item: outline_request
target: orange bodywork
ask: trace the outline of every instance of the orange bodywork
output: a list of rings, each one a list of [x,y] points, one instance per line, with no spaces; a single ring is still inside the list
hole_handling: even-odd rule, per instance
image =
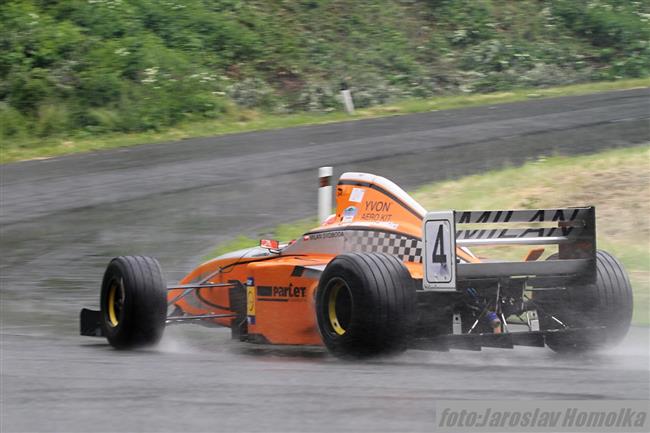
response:
[[[332,257],[321,257],[279,256],[274,258],[240,260],[232,259],[220,260],[218,259],[205,263],[182,280],[181,285],[200,281],[207,275],[236,262],[237,264],[209,279],[209,283],[226,283],[234,281],[255,283],[246,287],[247,293],[247,308],[248,334],[262,336],[264,340],[274,344],[320,345],[321,343],[314,312],[314,295],[318,283],[317,279],[294,275],[296,268],[327,263]],[[231,307],[229,290],[222,288],[206,288],[189,295],[177,304],[186,313],[196,315],[210,313],[227,313]],[[216,322],[224,326],[231,326],[233,319],[217,319]]]
[[[345,173],[336,188],[336,212],[334,218],[328,218],[325,223],[277,250],[254,248],[225,255],[202,264],[185,277],[179,284],[232,283],[246,294],[246,331],[248,340],[275,344],[322,345],[315,314],[315,296],[321,271],[336,255],[348,252],[363,252],[378,251],[400,256],[414,279],[421,279],[423,275],[422,258],[422,219],[426,211],[395,184],[383,178],[363,173]],[[218,287],[198,289],[174,303],[186,315],[225,314],[232,312],[233,289]],[[457,254],[460,259],[470,262],[478,261],[469,251],[458,249]],[[234,326],[236,321],[242,319],[220,318],[211,321],[222,326]],[[174,290],[169,293],[170,303],[179,293]]]

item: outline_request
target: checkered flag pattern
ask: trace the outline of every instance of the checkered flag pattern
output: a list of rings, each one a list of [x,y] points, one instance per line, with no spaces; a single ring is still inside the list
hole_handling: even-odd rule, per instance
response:
[[[346,232],[345,238],[347,250],[351,252],[380,252],[398,256],[402,261],[411,262],[422,263],[423,245],[421,240],[415,238],[393,233],[369,230],[351,230]]]

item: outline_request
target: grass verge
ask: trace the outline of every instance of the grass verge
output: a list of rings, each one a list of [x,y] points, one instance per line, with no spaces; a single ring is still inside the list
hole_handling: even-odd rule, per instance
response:
[[[233,239],[224,243],[218,245],[204,256],[202,260],[208,260],[223,254],[241,249],[248,248],[259,245],[259,238],[263,238],[275,239],[285,241],[295,239],[318,225],[317,218],[306,218],[286,224],[282,224],[274,228],[267,228],[262,230],[258,233],[259,237],[256,238],[240,235]]]
[[[608,251],[621,260],[629,273],[635,296],[634,323],[650,325],[650,200],[650,144],[638,147],[613,150],[587,156],[569,157],[559,156],[541,159],[521,166],[466,177],[458,180],[438,183],[422,187],[412,194],[427,209],[445,208],[458,209],[500,209],[517,208],[522,209],[588,205],[596,205],[598,247]]]
[[[556,156],[537,160],[524,165],[424,186],[411,193],[426,209],[501,209],[516,208],[520,209],[588,205],[595,205],[597,209],[597,224],[599,248],[609,251],[622,261],[628,272],[634,289],[634,324],[650,325],[650,193],[650,144],[637,147],[613,150],[591,155],[572,157]],[[316,225],[316,219],[306,219],[262,231],[263,235],[282,240],[294,239]],[[232,241],[218,246],[205,259],[233,250],[258,245],[258,239],[240,236]],[[511,254],[520,252],[505,249],[491,248],[488,255],[497,255],[506,259]]]
[[[625,80],[588,83],[549,88],[528,88],[496,93],[443,96],[435,98],[406,100],[392,104],[358,110],[354,115],[338,112],[316,114],[308,113],[289,115],[280,115],[266,114],[251,110],[232,113],[219,120],[197,122],[181,124],[176,127],[155,132],[67,137],[36,138],[1,142],[0,164],[22,160],[46,158],[68,154],[93,151],[149,143],[156,143],[180,140],[195,137],[220,135],[233,133],[275,129],[305,125],[320,124],[404,114],[522,101],[535,98],[545,98],[587,94],[606,91],[646,87],[650,87],[650,78]]]

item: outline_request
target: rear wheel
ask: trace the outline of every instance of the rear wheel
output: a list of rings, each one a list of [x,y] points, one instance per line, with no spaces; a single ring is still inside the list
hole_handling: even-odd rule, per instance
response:
[[[595,284],[569,287],[564,291],[545,291],[535,295],[534,301],[544,309],[540,319],[545,328],[561,328],[554,317],[570,328],[602,327],[599,329],[579,331],[568,333],[549,334],[546,338],[547,345],[556,352],[577,352],[609,347],[616,345],[625,337],[631,323],[633,300],[632,289],[626,272],[618,260],[605,251],[597,251],[597,279]]]
[[[405,349],[412,331],[415,314],[416,293],[412,278],[403,263],[394,256],[378,253],[340,254],[328,264],[321,277],[316,299],[317,316],[319,328],[324,344],[335,356],[359,358],[398,352]]]
[[[101,308],[100,317],[104,333],[112,346],[122,349],[146,346],[156,344],[162,337],[166,321],[167,305],[167,295],[166,286],[159,263],[153,258],[141,256],[123,256],[112,259],[105,272],[102,284],[100,303]]]

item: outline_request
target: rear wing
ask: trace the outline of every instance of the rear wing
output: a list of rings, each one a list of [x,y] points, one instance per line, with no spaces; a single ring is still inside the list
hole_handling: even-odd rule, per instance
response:
[[[440,211],[427,213],[423,222],[424,250],[423,264],[424,268],[423,289],[438,291],[455,290],[463,286],[470,287],[480,281],[497,281],[514,278],[525,279],[529,286],[555,286],[578,280],[583,284],[594,283],[596,275],[595,207],[556,209],[479,211]],[[502,245],[558,245],[558,255],[553,260],[537,261],[516,261],[468,263],[458,260],[455,248],[478,246],[498,246]]]

